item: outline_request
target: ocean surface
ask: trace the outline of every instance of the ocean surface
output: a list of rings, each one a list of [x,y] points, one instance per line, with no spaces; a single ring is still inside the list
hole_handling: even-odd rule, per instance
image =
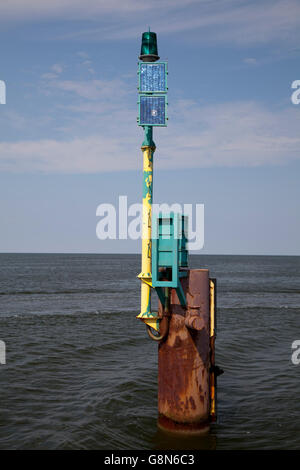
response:
[[[207,268],[218,281],[216,362],[225,372],[218,380],[218,420],[207,435],[195,438],[172,437],[157,430],[157,344],[150,340],[142,323],[134,318],[139,312],[140,285],[136,276],[140,271],[140,256],[130,255],[0,254],[0,339],[6,343],[6,365],[0,365],[0,449],[153,449],[300,449],[300,365],[294,365],[291,360],[293,340],[300,340],[300,257],[226,256],[190,256],[190,267]]]

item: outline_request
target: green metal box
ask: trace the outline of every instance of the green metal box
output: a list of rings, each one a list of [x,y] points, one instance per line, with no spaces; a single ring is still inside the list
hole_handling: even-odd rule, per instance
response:
[[[179,267],[188,267],[188,256],[186,232],[187,226],[187,217],[178,213],[171,213],[164,215],[160,215],[153,218],[152,233],[152,283],[153,287],[178,287],[179,277]],[[161,281],[159,278],[159,268],[172,268],[172,281]]]

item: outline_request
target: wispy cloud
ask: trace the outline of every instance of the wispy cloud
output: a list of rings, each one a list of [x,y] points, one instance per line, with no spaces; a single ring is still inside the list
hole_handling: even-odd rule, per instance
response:
[[[161,15],[154,15],[155,28],[160,34],[178,34],[182,32],[197,33],[197,40],[211,43],[226,42],[241,45],[249,44],[266,43],[270,41],[294,41],[299,38],[300,20],[300,3],[296,0],[263,0],[259,1],[237,0],[213,0],[200,2],[183,8],[170,8],[168,21]],[[81,30],[69,34],[67,37],[93,39],[118,39],[136,37],[141,26],[137,23],[129,25],[123,24],[123,26],[111,24],[105,28],[93,28]]]
[[[75,28],[70,30],[59,38],[94,40],[116,40],[133,38],[140,34],[142,24],[145,29],[150,22],[154,29],[160,34],[177,34],[190,32],[190,36],[185,36],[185,40],[197,36],[197,41],[213,43],[226,42],[241,45],[266,43],[271,41],[297,43],[300,38],[300,4],[298,0],[186,0],[148,0],[109,0],[87,0],[83,2],[79,0],[44,0],[40,2],[33,0],[11,0],[0,4],[0,21],[19,20],[17,21],[53,20],[74,21]],[[85,28],[81,27],[80,19],[85,21]]]
[[[90,173],[108,171],[115,171],[119,167],[124,169],[124,152],[122,152],[122,144],[113,138],[101,137],[94,136],[89,138],[75,139],[68,141],[59,141],[50,139],[37,141],[25,141],[13,143],[0,143],[0,167],[2,171],[15,171],[19,172],[36,171],[62,173]],[[132,156],[125,162],[129,170],[135,168]]]
[[[299,117],[298,109],[285,109],[275,112],[253,102],[227,103],[202,107],[197,102],[187,101],[180,101],[175,104],[176,113],[170,114],[170,127],[154,132],[157,145],[157,154],[156,168],[187,168],[242,166],[281,165],[300,158]],[[133,125],[133,113],[128,114],[128,110],[113,108],[106,121],[101,123],[101,128],[96,133],[94,115],[85,110],[84,118],[90,131],[90,135],[62,140],[50,139],[0,143],[0,170],[5,171],[37,171],[63,173],[89,173],[134,170],[141,167],[141,159],[139,145],[142,135]],[[118,122],[123,122],[121,133],[118,133]],[[72,135],[77,135],[73,126]],[[176,116],[180,115],[180,121]]]
[[[0,13],[1,19],[7,20],[8,19],[31,20],[40,19],[63,19],[68,20],[93,19],[101,17],[101,15],[115,13],[120,15],[145,12],[160,9],[175,8],[182,5],[182,0],[153,0],[149,1],[141,0],[128,0],[125,2],[122,0],[85,0],[85,3],[80,0],[44,0],[40,3],[35,0],[9,0],[9,2],[0,2]],[[199,0],[185,0],[185,4],[187,5],[199,2]]]
[[[58,75],[60,75],[63,71],[63,67],[59,64],[54,64],[51,68],[53,72],[57,74]]]
[[[54,80],[48,83],[48,87],[54,89],[74,93],[79,96],[86,99],[96,101],[100,99],[105,99],[114,100],[118,97],[127,95],[130,91],[124,82],[118,79],[112,80],[96,80],[77,81],[73,80]]]
[[[255,58],[246,58],[242,61],[246,64],[249,65],[256,65],[257,63],[257,59]]]
[[[51,66],[50,71],[43,74],[41,78],[45,80],[53,80],[59,77],[59,76],[63,71],[63,67],[59,64],[55,64]]]
[[[175,160],[177,166],[197,167],[216,166],[253,166],[285,164],[295,159],[300,159],[299,149],[300,141],[297,131],[300,120],[298,110],[289,108],[280,110],[276,112],[254,102],[247,102],[225,103],[218,105],[213,105],[202,108],[195,104],[182,102],[177,105],[176,110],[178,114],[184,116],[184,134],[180,134],[180,123],[177,119],[175,129],[170,126],[170,132],[167,137],[168,142],[172,142],[171,152],[165,137],[162,137],[163,144],[162,155],[169,161],[170,157]],[[172,120],[172,113],[169,118]]]

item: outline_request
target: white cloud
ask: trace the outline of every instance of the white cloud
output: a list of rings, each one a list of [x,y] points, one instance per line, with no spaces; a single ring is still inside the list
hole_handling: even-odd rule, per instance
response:
[[[99,137],[94,136],[80,139],[76,138],[70,141],[45,140],[35,141],[25,141],[13,143],[0,143],[0,168],[4,171],[16,171],[20,172],[35,171],[65,173],[89,173],[118,170],[119,167],[124,170],[124,155],[121,144],[115,139],[103,136]],[[135,168],[133,158],[129,159],[127,158],[125,163],[130,170]]]
[[[251,166],[284,164],[300,158],[299,109],[291,108],[274,112],[252,102],[228,103],[203,107],[193,101],[180,101],[174,107],[176,111],[170,114],[170,123],[167,129],[155,130],[155,139],[157,146],[155,167],[163,169],[171,168],[196,168],[216,166]],[[97,134],[93,126],[94,116],[88,116],[90,110],[85,110],[87,123],[90,128],[91,135],[61,141],[53,139],[34,141],[0,142],[0,171],[32,171],[80,173],[90,173],[141,169],[141,157],[140,146],[142,139],[142,130],[138,131],[134,124],[133,114],[125,109],[112,109],[105,122],[101,122],[101,129]],[[73,128],[72,134],[76,135]]]
[[[50,74],[44,74],[41,78],[47,80],[42,85],[42,89],[47,92],[51,90],[57,92],[58,90],[71,93],[87,100],[100,102],[104,100],[109,100],[110,103],[119,103],[120,99],[133,93],[133,90],[128,85],[125,80],[119,79],[104,80],[97,79],[81,80],[60,80]]]
[[[51,68],[52,71],[58,75],[62,73],[63,71],[63,67],[59,64],[54,64]]]
[[[17,20],[21,21],[54,20],[75,21],[75,30],[69,29],[63,38],[98,40],[136,38],[149,23],[160,34],[179,34],[183,32],[190,32],[198,42],[228,42],[240,45],[262,43],[277,41],[297,44],[300,38],[300,4],[298,0],[161,0],[109,0],[84,0],[45,0],[38,2],[34,0],[11,0],[0,4],[0,21]],[[80,28],[78,20],[90,21],[85,29]]]
[[[249,65],[256,65],[257,63],[257,59],[253,58],[246,58],[242,61],[245,63]]]
[[[56,73],[48,72],[43,74],[42,74],[41,78],[47,80],[53,80],[57,78],[57,74]]]
[[[115,100],[116,95],[121,96],[127,95],[129,93],[125,89],[124,83],[120,80],[116,79],[117,80],[97,80],[77,81],[71,80],[59,81],[55,81],[50,84],[53,88],[77,94],[80,97],[95,101],[105,98],[106,99],[110,99],[113,97]]]
[[[296,0],[268,0],[258,1],[222,0],[200,1],[190,5],[185,5],[184,9],[180,8],[175,4],[168,7],[168,22],[164,21],[166,16],[153,10],[152,21],[158,34],[179,34],[183,32],[190,32],[193,39],[202,43],[233,43],[239,45],[266,43],[272,41],[295,43],[299,40],[300,22],[300,3]],[[141,18],[137,15],[137,21],[127,20],[120,22],[114,21],[96,28],[92,26],[83,30],[79,29],[64,36],[65,38],[97,40],[107,39],[112,40],[135,38],[140,35],[141,27]],[[146,18],[142,18],[143,23]]]
[[[0,2],[0,15],[1,19],[19,19],[24,20],[45,19],[55,19],[60,18],[69,20],[88,19],[93,19],[102,15],[114,13],[121,14],[129,14],[142,12],[146,12],[150,10],[154,10],[180,6],[182,4],[181,0],[153,0],[149,1],[143,0],[109,0],[85,0],[85,3],[80,0],[44,0],[40,1],[34,0],[10,0],[5,2]],[[200,0],[185,0],[186,4],[194,3]]]
[[[84,51],[79,51],[78,50],[77,55],[83,59],[89,59],[89,54]]]
[[[179,115],[183,114],[185,122],[184,131],[180,132],[181,124],[177,121],[174,131],[171,126],[167,139],[172,142],[171,152],[164,137],[163,142],[163,148],[161,153],[169,159],[169,153],[179,166],[195,167],[210,166],[252,166],[285,164],[292,160],[300,158],[299,150],[300,140],[297,131],[300,121],[299,109],[290,108],[275,112],[267,109],[257,103],[249,102],[228,103],[201,108],[196,105],[187,104],[183,102],[180,109],[180,103],[175,110]],[[172,121],[172,114],[169,119]]]
[[[49,72],[42,74],[41,78],[45,80],[53,80],[57,78],[63,71],[63,67],[59,64],[55,64],[53,65],[52,65]]]

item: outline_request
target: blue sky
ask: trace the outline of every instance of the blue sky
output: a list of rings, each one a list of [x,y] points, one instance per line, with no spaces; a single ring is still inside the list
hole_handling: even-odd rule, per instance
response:
[[[155,131],[154,139],[156,143],[154,189],[154,202],[205,203],[205,246],[202,253],[300,255],[300,188],[299,181],[300,159],[300,106],[291,102],[292,82],[300,78],[300,1],[290,0],[259,1],[227,0],[104,1],[100,0],[11,0],[0,4],[1,79],[7,83],[7,104],[0,106],[0,203],[1,217],[0,252],[139,252],[139,243],[130,240],[100,241],[96,236],[96,207],[102,203],[117,203],[119,195],[127,195],[130,203],[140,202],[142,191],[142,129],[136,125],[137,107],[137,59],[140,50],[141,34],[149,27],[158,34],[159,56],[169,61],[169,126]]]

